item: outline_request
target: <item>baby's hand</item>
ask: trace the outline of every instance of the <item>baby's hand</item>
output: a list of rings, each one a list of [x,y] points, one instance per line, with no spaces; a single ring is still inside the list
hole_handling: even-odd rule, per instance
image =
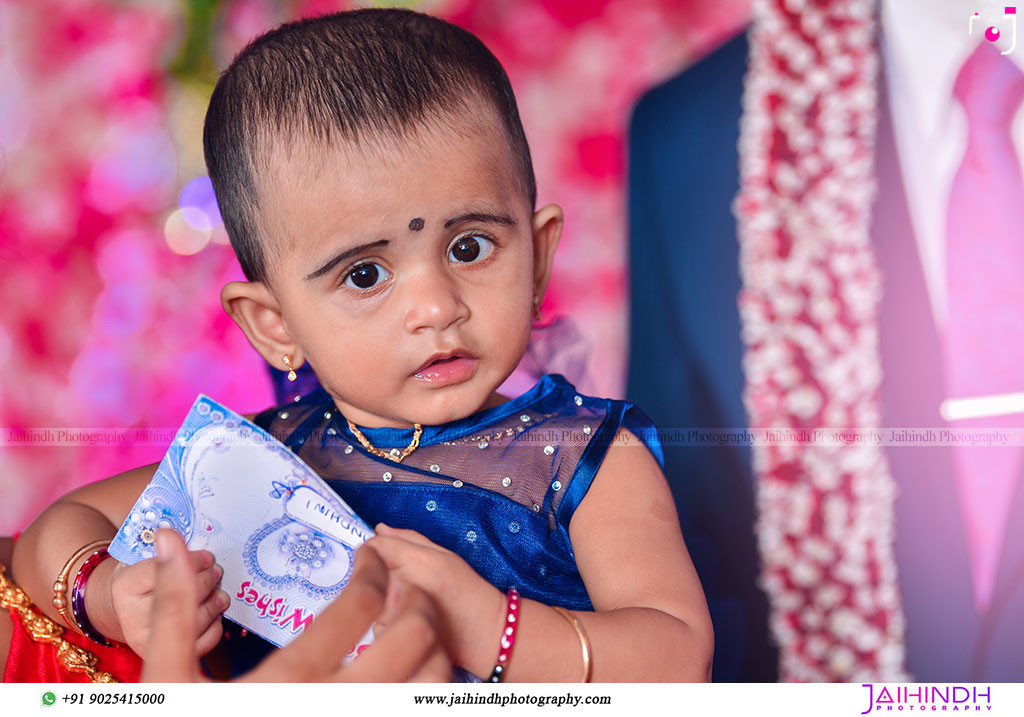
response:
[[[153,594],[156,581],[156,559],[149,559],[130,566],[119,563],[113,572],[110,583],[112,608],[120,627],[121,639],[144,659],[151,625]],[[218,588],[224,569],[215,564],[213,555],[207,551],[193,551],[188,554],[196,585],[196,594],[201,596],[195,635],[197,656],[204,655],[216,646],[222,635],[221,614],[229,605],[229,596]]]
[[[445,681],[451,678],[451,663],[440,639],[436,605],[418,588],[390,580],[386,566],[374,551],[364,547],[357,551],[351,580],[345,590],[291,644],[268,657],[238,682],[297,682],[342,681],[348,682]],[[192,570],[183,540],[175,531],[164,529],[156,535],[158,555],[149,654],[142,675],[144,681],[171,682],[204,682],[191,642],[182,635],[196,622],[197,591],[187,579]],[[349,665],[342,665],[343,657],[377,618],[376,640]]]
[[[384,524],[378,524],[375,529],[378,534],[368,542],[381,557],[391,573],[420,588],[435,600],[442,612],[443,625],[450,640],[450,649],[457,664],[485,678],[494,661],[502,628],[506,604],[505,596],[475,572],[473,568],[455,553],[439,546],[416,531],[392,528]]]

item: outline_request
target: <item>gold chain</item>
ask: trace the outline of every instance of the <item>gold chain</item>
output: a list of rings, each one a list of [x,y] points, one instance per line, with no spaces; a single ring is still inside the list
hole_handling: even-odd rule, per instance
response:
[[[36,642],[52,644],[56,650],[58,663],[67,671],[86,674],[91,682],[105,683],[118,682],[112,675],[99,669],[99,658],[94,654],[64,639],[64,628],[40,613],[36,611],[27,595],[5,575],[6,567],[0,563],[0,608],[6,609],[16,614],[31,639]]]
[[[373,446],[359,430],[351,420],[346,419],[349,429],[365,449],[375,455],[386,458],[395,462],[399,463],[410,454],[418,447],[423,428],[419,423],[414,424],[414,435],[409,445],[404,449],[400,451],[397,448],[390,451],[385,451]]]

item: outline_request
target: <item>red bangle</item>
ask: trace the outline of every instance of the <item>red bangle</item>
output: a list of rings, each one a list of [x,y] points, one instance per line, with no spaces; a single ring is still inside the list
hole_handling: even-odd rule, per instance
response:
[[[505,617],[503,622],[498,654],[495,666],[487,681],[494,683],[501,682],[514,644],[518,624],[519,606],[519,594],[515,588],[509,588],[507,595],[507,605]]]
[[[72,613],[74,621],[83,634],[89,639],[99,644],[110,647],[114,644],[104,636],[94,627],[89,619],[85,609],[85,593],[86,585],[92,573],[99,564],[109,557],[106,547],[102,547],[88,558],[77,574],[73,585],[72,604]]]

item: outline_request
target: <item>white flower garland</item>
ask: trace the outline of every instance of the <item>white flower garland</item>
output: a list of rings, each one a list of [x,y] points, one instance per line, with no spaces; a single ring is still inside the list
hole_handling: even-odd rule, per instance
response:
[[[879,391],[881,376],[876,315],[881,285],[870,242],[871,208],[876,189],[873,172],[878,68],[875,0],[756,0],[740,135],[741,189],[734,206],[738,222],[742,287],[738,300],[744,341],[745,403],[751,426],[761,428],[874,427],[880,425]],[[882,448],[856,445],[836,447],[811,445],[753,447],[758,516],[756,527],[763,564],[761,582],[770,599],[772,632],[780,647],[780,679],[788,681],[904,681],[904,626],[892,549],[894,483]]]

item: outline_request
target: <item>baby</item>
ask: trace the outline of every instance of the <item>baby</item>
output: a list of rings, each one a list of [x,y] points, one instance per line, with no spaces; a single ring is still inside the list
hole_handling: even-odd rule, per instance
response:
[[[222,75],[212,96],[204,133],[206,159],[229,236],[248,281],[227,284],[221,303],[265,360],[286,372],[309,363],[323,388],[255,417],[315,469],[368,523],[380,523],[371,542],[394,576],[419,586],[437,601],[454,662],[484,679],[530,681],[707,680],[714,641],[703,592],[683,542],[650,420],[629,402],[581,396],[561,375],[548,374],[524,394],[510,399],[496,392],[522,359],[549,277],[564,218],[555,204],[535,210],[536,191],[530,155],[510,85],[501,65],[478,39],[452,24],[408,10],[359,10],[287,24],[253,41]],[[113,535],[156,468],[149,465],[73,492],[45,511],[20,538],[14,558],[14,572],[39,605],[48,605],[53,579],[80,546]],[[94,568],[85,596],[85,610],[94,630],[141,652],[146,644],[153,573],[144,562],[129,568],[107,559]],[[219,617],[230,597],[218,588],[220,570],[206,552],[191,555],[202,599],[195,638],[202,655],[222,637]],[[257,650],[247,641],[232,640],[236,651]]]

